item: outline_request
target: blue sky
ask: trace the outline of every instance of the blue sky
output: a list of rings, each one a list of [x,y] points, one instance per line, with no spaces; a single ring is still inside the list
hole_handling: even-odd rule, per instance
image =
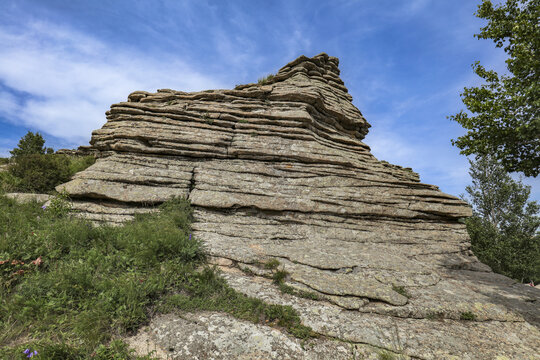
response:
[[[445,117],[465,108],[458,97],[464,86],[479,85],[479,80],[471,69],[471,64],[478,59],[487,67],[504,72],[506,55],[491,42],[473,38],[484,22],[473,15],[480,0],[381,0],[377,1],[323,0],[170,1],[104,0],[0,0],[0,156],[6,156],[28,130],[42,132],[50,148],[71,148],[87,144],[93,131],[105,123],[105,112],[111,104],[125,100],[130,92],[137,90],[153,91],[163,88],[191,91],[215,88],[231,88],[238,84],[254,82],[260,77],[274,72],[300,55],[313,56],[323,51],[340,59],[341,76],[354,99],[354,103],[372,126],[365,140],[377,158],[411,168],[420,173],[422,181],[440,186],[443,191],[458,196],[470,182],[468,161],[449,141],[465,133],[461,127]],[[533,187],[533,198],[540,201],[540,178],[523,181]]]

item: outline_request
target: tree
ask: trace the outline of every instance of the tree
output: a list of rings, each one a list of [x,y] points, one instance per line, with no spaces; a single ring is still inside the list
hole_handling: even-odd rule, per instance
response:
[[[51,148],[45,148],[44,145],[45,141],[40,133],[34,133],[29,131],[25,136],[20,139],[17,147],[10,151],[12,157],[16,158],[22,156],[34,154],[49,154],[55,151]]]
[[[540,226],[540,219],[538,215],[540,207],[535,201],[529,201],[530,187],[522,184],[521,180],[516,181],[511,178],[499,161],[490,156],[486,156],[475,161],[470,161],[471,167],[469,172],[473,180],[472,185],[466,187],[469,201],[473,208],[473,216],[466,220],[467,227],[471,240],[472,249],[475,255],[483,262],[491,266],[494,271],[508,276],[522,282],[527,281],[540,281],[540,235],[538,231]]]
[[[540,0],[506,0],[506,3],[494,7],[490,0],[483,0],[475,15],[488,21],[479,34],[474,35],[479,39],[492,39],[498,48],[502,47],[509,57],[506,61],[508,74],[500,75],[492,70],[487,70],[478,62],[472,65],[474,72],[486,82],[478,87],[465,88],[461,98],[471,115],[462,110],[449,118],[461,124],[468,132],[451,143],[461,149],[461,153],[467,155],[475,154],[482,156],[493,154],[509,172],[520,171],[527,176],[537,176],[540,172],[540,29],[539,20],[540,17]]]

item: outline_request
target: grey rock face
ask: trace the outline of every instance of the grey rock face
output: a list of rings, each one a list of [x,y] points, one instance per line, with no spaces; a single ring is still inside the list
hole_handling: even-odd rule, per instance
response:
[[[472,255],[465,225],[458,220],[471,215],[471,209],[458,198],[440,192],[436,186],[421,183],[417,174],[411,170],[377,160],[362,141],[369,127],[339,77],[338,59],[321,54],[312,58],[301,57],[282,68],[272,79],[263,84],[240,85],[233,90],[214,90],[192,93],[159,89],[157,93],[133,92],[127,102],[113,105],[107,115],[107,124],[93,133],[91,144],[98,157],[96,163],[59,188],[68,191],[79,214],[96,222],[121,223],[174,196],[188,196],[195,210],[194,235],[204,241],[211,257],[227,271],[241,269],[255,276],[229,275],[229,282],[240,291],[279,304],[292,304],[300,312],[305,323],[324,336],[395,351],[420,359],[504,359],[536,359],[540,346],[539,317],[540,291],[517,284],[506,278],[495,274]],[[272,289],[272,285],[258,286],[274,273],[261,265],[272,259],[278,259],[289,287],[317,294],[319,301],[295,298]]]

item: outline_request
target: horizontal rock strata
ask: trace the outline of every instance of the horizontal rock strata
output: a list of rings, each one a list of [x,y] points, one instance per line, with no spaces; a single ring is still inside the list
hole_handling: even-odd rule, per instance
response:
[[[321,335],[355,344],[390,350],[418,359],[493,359],[500,355],[512,359],[530,359],[540,346],[539,290],[530,290],[494,273],[472,255],[466,229],[460,219],[471,215],[471,209],[460,199],[440,192],[436,186],[421,183],[416,172],[377,160],[362,141],[370,127],[352,100],[339,76],[338,59],[321,54],[312,58],[301,57],[282,68],[274,77],[259,84],[241,85],[232,90],[213,90],[191,93],[169,90],[131,93],[128,101],[113,105],[107,113],[107,124],[93,133],[91,145],[99,158],[95,164],[58,188],[68,191],[78,214],[94,221],[119,224],[133,218],[134,213],[152,211],[154,206],[174,196],[188,196],[195,210],[194,235],[204,241],[213,261],[229,272],[228,281],[241,292],[279,304],[293,305],[302,315],[303,321]],[[299,293],[312,294],[316,301],[279,293],[267,280],[280,270],[286,271],[285,285]],[[274,258],[280,262],[277,269],[264,265]]]

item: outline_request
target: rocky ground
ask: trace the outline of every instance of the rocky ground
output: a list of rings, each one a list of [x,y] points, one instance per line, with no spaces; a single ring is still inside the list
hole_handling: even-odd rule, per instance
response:
[[[159,89],[158,93],[134,92],[128,101],[111,106],[106,125],[93,133],[91,144],[99,159],[95,164],[58,188],[68,191],[80,215],[99,223],[120,223],[174,196],[188,196],[195,210],[194,235],[204,241],[213,262],[220,266],[230,285],[241,292],[277,304],[290,305],[299,312],[304,323],[321,336],[305,344],[273,328],[241,322],[222,314],[209,313],[168,315],[155,318],[148,328],[131,340],[140,347],[145,340],[164,355],[174,359],[377,358],[384,350],[419,359],[537,359],[540,346],[540,291],[495,274],[472,255],[467,231],[461,219],[471,215],[471,209],[460,199],[440,192],[436,186],[421,183],[416,172],[377,160],[362,141],[370,126],[356,107],[339,76],[338,60],[323,53],[312,58],[302,57],[284,66],[274,77],[260,84],[239,85],[233,90],[211,90],[193,93]],[[283,293],[270,279],[278,270],[283,272],[288,287],[314,295],[317,301]],[[264,266],[273,262],[277,267]]]

